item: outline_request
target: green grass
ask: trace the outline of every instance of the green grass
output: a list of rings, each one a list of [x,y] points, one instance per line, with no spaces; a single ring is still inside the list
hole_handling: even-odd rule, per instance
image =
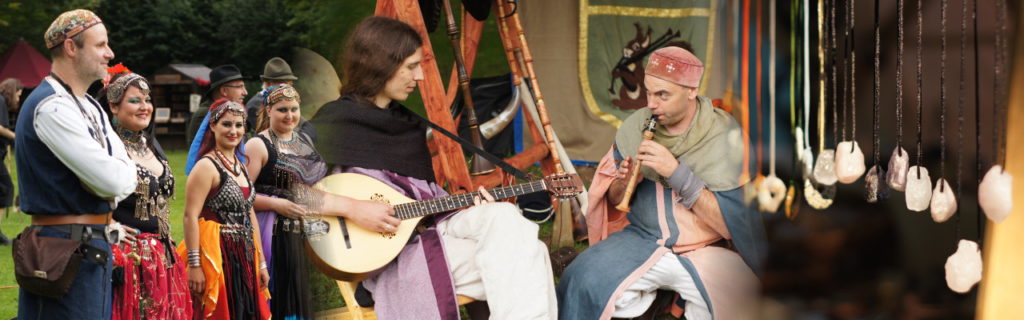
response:
[[[11,319],[17,315],[18,290],[13,271],[13,259],[11,255],[11,246],[1,246],[0,251],[0,319]],[[176,178],[175,195],[170,204],[172,235],[173,239],[180,241],[184,235],[180,227],[183,215],[186,178],[184,171],[184,167],[187,151],[183,150],[171,150],[167,153],[173,174]],[[8,237],[13,238],[30,224],[30,217],[23,213],[15,211],[12,206],[0,224],[0,228]],[[13,154],[9,154],[7,161],[14,182],[17,186],[17,174],[14,167]]]
[[[11,319],[17,315],[18,290],[13,270],[13,262],[10,246],[1,246],[0,251],[0,282],[0,319]],[[26,215],[12,211],[5,216],[0,227],[8,237],[13,238],[30,222],[30,218]]]

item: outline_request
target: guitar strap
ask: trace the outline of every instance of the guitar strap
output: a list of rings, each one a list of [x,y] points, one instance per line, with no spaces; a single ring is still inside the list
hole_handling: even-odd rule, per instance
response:
[[[503,170],[519,179],[528,181],[537,180],[535,176],[522,171],[509,164],[499,157],[473,145],[472,143],[432,122],[418,113],[409,110],[411,114],[413,114],[430,127],[459,143],[462,147],[480,155],[495,164]]]

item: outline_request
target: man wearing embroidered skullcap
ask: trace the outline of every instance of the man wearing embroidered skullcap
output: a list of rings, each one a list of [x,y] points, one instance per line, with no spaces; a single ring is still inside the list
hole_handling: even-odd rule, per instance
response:
[[[89,85],[105,75],[108,62],[115,57],[108,44],[107,30],[99,17],[89,10],[76,9],[63,13],[54,20],[43,36],[52,58],[51,74],[26,98],[19,116],[15,144],[21,210],[32,216],[32,222],[19,236],[14,245],[15,274],[20,287],[18,319],[109,319],[111,315],[111,244],[116,242],[121,229],[111,224],[111,212],[119,201],[134,192],[136,185],[136,168],[100,106],[86,91]]]
[[[673,46],[659,49],[651,54],[645,72],[648,106],[634,112],[620,126],[610,150],[600,163],[589,190],[588,229],[591,246],[568,266],[558,285],[560,319],[600,319],[637,317],[648,311],[655,314],[665,311],[667,304],[654,304],[658,289],[673,291],[678,300],[668,296],[673,314],[690,319],[752,319],[759,287],[754,271],[758,270],[764,250],[764,230],[759,214],[742,203],[741,176],[743,153],[742,132],[734,119],[725,111],[712,106],[710,99],[697,95],[705,67],[692,52]],[[641,171],[627,211],[616,209],[626,191],[631,171],[637,162]],[[652,139],[643,139],[644,123],[653,118],[656,123]]]

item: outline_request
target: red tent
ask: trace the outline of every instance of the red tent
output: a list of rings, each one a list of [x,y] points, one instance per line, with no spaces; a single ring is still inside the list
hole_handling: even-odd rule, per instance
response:
[[[29,45],[25,40],[21,39],[0,56],[0,81],[9,78],[16,78],[20,80],[24,86],[29,88],[37,86],[50,71],[51,67],[51,62],[34,48]]]

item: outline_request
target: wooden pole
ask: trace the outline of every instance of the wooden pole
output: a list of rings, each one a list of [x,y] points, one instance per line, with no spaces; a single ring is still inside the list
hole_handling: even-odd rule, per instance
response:
[[[505,16],[507,11],[512,14],[505,21],[509,28],[509,36],[518,36],[512,40],[516,48],[513,52],[524,77],[528,79],[533,96],[536,100],[537,112],[546,138],[545,142],[549,150],[549,165],[553,165],[554,173],[564,173],[564,169],[558,154],[553,131],[548,114],[548,110],[542,94],[533,64],[533,57],[525,37],[525,32],[522,26],[517,12],[511,12],[510,3],[498,0],[499,16]],[[550,242],[551,247],[573,247],[575,242],[582,240],[586,237],[586,223],[580,205],[576,199],[557,200],[558,206],[555,213],[554,226]]]
[[[1020,90],[1024,85],[1024,62],[1016,61],[1013,66],[1010,82],[1008,103],[1003,106],[1007,108],[1006,131],[1006,171],[1014,177],[1012,198],[1015,202],[1011,213],[1003,222],[995,223],[988,220],[983,248],[983,264],[984,270],[982,282],[979,288],[976,319],[1024,319],[1024,305],[1017,298],[1024,287],[1024,277],[1021,273],[1024,268],[1024,250],[1020,247],[1024,242],[1024,200],[1024,158],[1024,90]],[[1011,56],[1024,56],[1024,31],[1024,20],[1018,20],[1015,52]]]
[[[461,90],[464,103],[464,112],[467,118],[467,124],[470,131],[470,142],[477,148],[483,149],[482,137],[479,130],[479,123],[476,114],[470,88],[469,75],[466,69],[459,38],[459,32],[449,0],[442,0],[447,19],[447,33],[450,39],[455,59],[455,64],[459,80],[458,85]],[[478,154],[473,153],[472,160],[471,175],[485,174],[495,170],[495,165]]]

